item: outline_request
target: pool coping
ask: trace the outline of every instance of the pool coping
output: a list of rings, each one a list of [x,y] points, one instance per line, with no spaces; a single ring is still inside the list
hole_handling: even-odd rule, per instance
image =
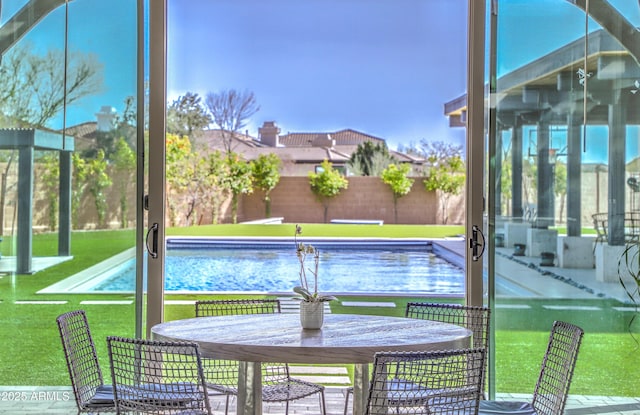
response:
[[[87,293],[84,291],[80,291],[81,286],[86,284],[90,281],[94,282],[96,277],[103,274],[110,269],[122,264],[135,257],[136,248],[134,247],[126,250],[77,273],[42,289],[36,292],[36,294],[56,294],[79,293]],[[117,292],[109,292],[112,293],[119,293]]]

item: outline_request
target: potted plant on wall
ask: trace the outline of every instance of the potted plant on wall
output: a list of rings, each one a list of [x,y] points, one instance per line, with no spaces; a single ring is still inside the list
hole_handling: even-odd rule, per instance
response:
[[[319,250],[311,245],[307,245],[297,240],[297,236],[302,234],[302,228],[298,225],[296,225],[294,240],[296,247],[296,254],[300,263],[299,278],[300,285],[294,287],[293,291],[301,296],[300,307],[300,316],[301,326],[305,329],[321,329],[324,318],[324,302],[335,300],[336,297],[329,295],[321,295],[318,291]],[[312,258],[313,263],[311,267],[307,267],[307,259]]]

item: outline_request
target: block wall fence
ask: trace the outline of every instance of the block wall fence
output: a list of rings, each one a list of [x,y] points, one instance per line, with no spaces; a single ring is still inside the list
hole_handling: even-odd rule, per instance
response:
[[[385,224],[395,224],[393,195],[389,186],[383,183],[379,177],[349,177],[349,187],[328,201],[327,220],[340,219],[383,220]],[[271,217],[283,217],[286,223],[322,223],[324,219],[324,207],[312,192],[307,177],[282,177],[278,185],[271,193]],[[426,191],[420,178],[416,178],[410,192],[397,200],[397,215],[399,224],[431,224],[442,223],[442,216],[435,192]],[[238,221],[246,221],[264,218],[265,214],[264,193],[256,190],[253,194],[244,196],[241,201],[241,206]],[[462,196],[451,198],[448,224],[462,224],[464,220],[464,205]]]
[[[377,177],[349,177],[349,187],[329,202],[328,219],[356,219],[383,220],[385,224],[395,224],[393,198],[389,187]],[[307,176],[284,176],[271,194],[272,204],[272,217],[283,217],[286,222],[319,223],[323,221],[323,207],[311,191]],[[426,192],[420,177],[414,177],[415,181],[409,194],[397,200],[398,224],[443,224],[439,200],[434,192]],[[606,174],[582,173],[582,227],[592,227],[591,214],[606,210],[607,192]],[[120,228],[119,213],[119,190],[116,184],[127,183],[127,198],[129,206],[127,218],[127,227],[132,227],[135,222],[135,186],[130,178],[124,178],[112,175],[114,185],[105,190],[108,204],[107,217],[107,228],[115,229]],[[34,208],[33,227],[36,232],[49,231],[49,224],[46,191],[39,179],[37,169],[34,184]],[[265,209],[262,192],[257,190],[252,194],[242,196],[239,201],[238,222],[265,218]],[[79,208],[79,229],[96,229],[97,213],[92,195],[86,190]],[[15,209],[18,187],[10,185],[7,194],[4,222],[5,235],[10,234],[16,220]],[[464,224],[464,196],[451,197],[448,211],[449,217],[448,224]],[[562,225],[566,220],[566,206],[556,197],[556,214],[557,224]],[[222,203],[221,223],[231,223],[230,199]],[[637,208],[640,204],[640,194],[628,194],[626,203]],[[211,217],[205,215],[197,221],[201,224],[211,223]],[[9,174],[7,183],[15,183],[15,176]],[[502,212],[507,216],[511,212]]]

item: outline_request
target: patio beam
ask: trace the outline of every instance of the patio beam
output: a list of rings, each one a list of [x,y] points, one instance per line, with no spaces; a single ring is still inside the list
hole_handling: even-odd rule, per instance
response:
[[[640,65],[640,33],[632,23],[628,20],[614,7],[606,0],[590,0],[588,14],[621,44],[632,56],[638,65]],[[586,0],[567,0],[581,9],[586,12]]]

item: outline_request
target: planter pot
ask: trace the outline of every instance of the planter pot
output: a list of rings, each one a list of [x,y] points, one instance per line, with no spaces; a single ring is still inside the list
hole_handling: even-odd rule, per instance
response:
[[[316,330],[321,328],[323,324],[324,314],[324,302],[314,302],[300,301],[300,319],[301,325],[303,329],[311,329]]]
[[[541,259],[540,266],[553,266],[554,262],[555,254],[550,252],[541,252]]]
[[[526,245],[524,244],[517,243],[515,244],[514,245],[514,251],[513,255],[516,256],[524,256],[525,252]]]

